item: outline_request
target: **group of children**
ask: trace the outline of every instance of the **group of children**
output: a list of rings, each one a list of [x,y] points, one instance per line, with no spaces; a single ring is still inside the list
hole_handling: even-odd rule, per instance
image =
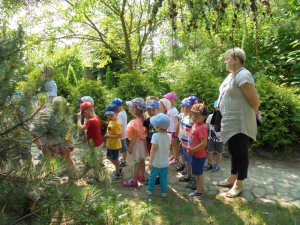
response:
[[[202,195],[204,183],[203,171],[213,169],[214,172],[218,171],[223,145],[215,142],[221,142],[220,135],[213,130],[213,125],[209,125],[210,114],[207,120],[207,125],[204,122],[207,116],[207,110],[204,103],[199,103],[199,99],[196,96],[192,95],[182,100],[181,105],[182,112],[180,115],[175,106],[177,98],[175,92],[165,94],[161,100],[150,95],[145,101],[141,98],[136,98],[126,102],[133,119],[127,124],[127,115],[123,107],[123,101],[116,97],[105,109],[105,113],[109,121],[106,133],[103,138],[101,135],[101,121],[94,111],[94,105],[89,102],[82,102],[80,105],[81,112],[77,114],[78,119],[77,126],[82,131],[87,130],[87,139],[90,145],[91,139],[95,147],[101,146],[105,139],[107,148],[106,157],[114,165],[116,169],[112,175],[116,179],[120,179],[123,171],[122,167],[126,166],[126,158],[131,159],[134,166],[132,178],[122,183],[126,187],[133,187],[138,186],[138,182],[147,182],[148,186],[146,193],[151,196],[155,187],[160,185],[162,197],[167,197],[169,164],[171,165],[179,163],[179,146],[181,146],[183,155],[183,161],[181,165],[177,167],[178,172],[186,169],[186,175],[179,180],[190,183],[186,186],[194,190],[189,194],[189,198],[195,198],[202,199]],[[145,178],[145,160],[149,160],[148,165],[151,171],[147,180]],[[212,167],[212,154],[214,151],[218,151],[217,163]],[[206,148],[208,144],[208,164],[204,166],[206,158]],[[173,156],[170,156],[170,148],[172,145]],[[87,120],[82,124],[82,116]],[[126,145],[126,138],[129,142],[129,146]],[[119,150],[122,156],[119,161]],[[178,136],[180,141],[178,144]]]

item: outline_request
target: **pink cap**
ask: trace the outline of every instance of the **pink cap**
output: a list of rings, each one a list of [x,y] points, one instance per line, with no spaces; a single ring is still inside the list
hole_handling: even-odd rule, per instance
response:
[[[177,100],[177,96],[176,95],[174,92],[169,92],[171,93],[168,93],[162,97],[169,99],[172,99],[176,101]]]

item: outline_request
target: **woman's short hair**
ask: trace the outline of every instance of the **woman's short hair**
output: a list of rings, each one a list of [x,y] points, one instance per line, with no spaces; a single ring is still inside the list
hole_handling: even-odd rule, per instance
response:
[[[226,51],[225,56],[229,56],[228,55],[234,58],[237,57],[239,58],[242,65],[244,64],[246,60],[246,56],[244,50],[240,48],[236,47],[233,48]]]
[[[44,71],[45,75],[46,80],[49,80],[54,78],[54,69],[50,66],[46,66],[43,68],[43,73]]]

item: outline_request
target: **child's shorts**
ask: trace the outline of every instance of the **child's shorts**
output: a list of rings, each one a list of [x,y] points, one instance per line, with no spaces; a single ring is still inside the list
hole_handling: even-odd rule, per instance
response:
[[[176,132],[167,132],[171,134],[172,138],[178,138],[178,135],[177,137]]]
[[[223,142],[217,142],[209,140],[208,139],[207,152],[211,153],[212,152],[222,153],[223,151]]]
[[[194,156],[192,156],[192,174],[198,176],[203,174],[204,165],[206,158],[207,157],[201,158],[197,158]]]
[[[182,151],[184,160],[190,164],[191,166],[192,164],[192,156],[188,154],[187,153],[187,149],[183,144],[182,147]]]
[[[126,139],[122,139],[124,140],[121,140],[122,148],[121,146],[120,153],[128,152],[127,151],[127,146]]]
[[[106,156],[108,156],[112,158],[112,160],[115,160],[119,158],[119,149],[114,150],[107,148],[107,151]]]

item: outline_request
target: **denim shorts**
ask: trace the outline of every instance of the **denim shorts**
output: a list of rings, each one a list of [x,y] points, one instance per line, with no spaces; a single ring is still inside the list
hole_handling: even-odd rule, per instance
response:
[[[128,152],[127,151],[127,146],[126,139],[122,139],[124,140],[121,140],[122,148],[121,146],[120,153]]]
[[[119,157],[119,149],[114,150],[108,149],[107,148],[107,152],[106,156],[108,156],[112,158],[112,160],[117,160]]]
[[[204,164],[205,163],[206,157],[201,158],[197,158],[194,156],[192,156],[192,174],[195,175],[201,175],[203,174]]]
[[[182,152],[184,160],[190,164],[191,166],[192,164],[192,156],[188,154],[187,153],[187,149],[183,144],[182,147]]]

